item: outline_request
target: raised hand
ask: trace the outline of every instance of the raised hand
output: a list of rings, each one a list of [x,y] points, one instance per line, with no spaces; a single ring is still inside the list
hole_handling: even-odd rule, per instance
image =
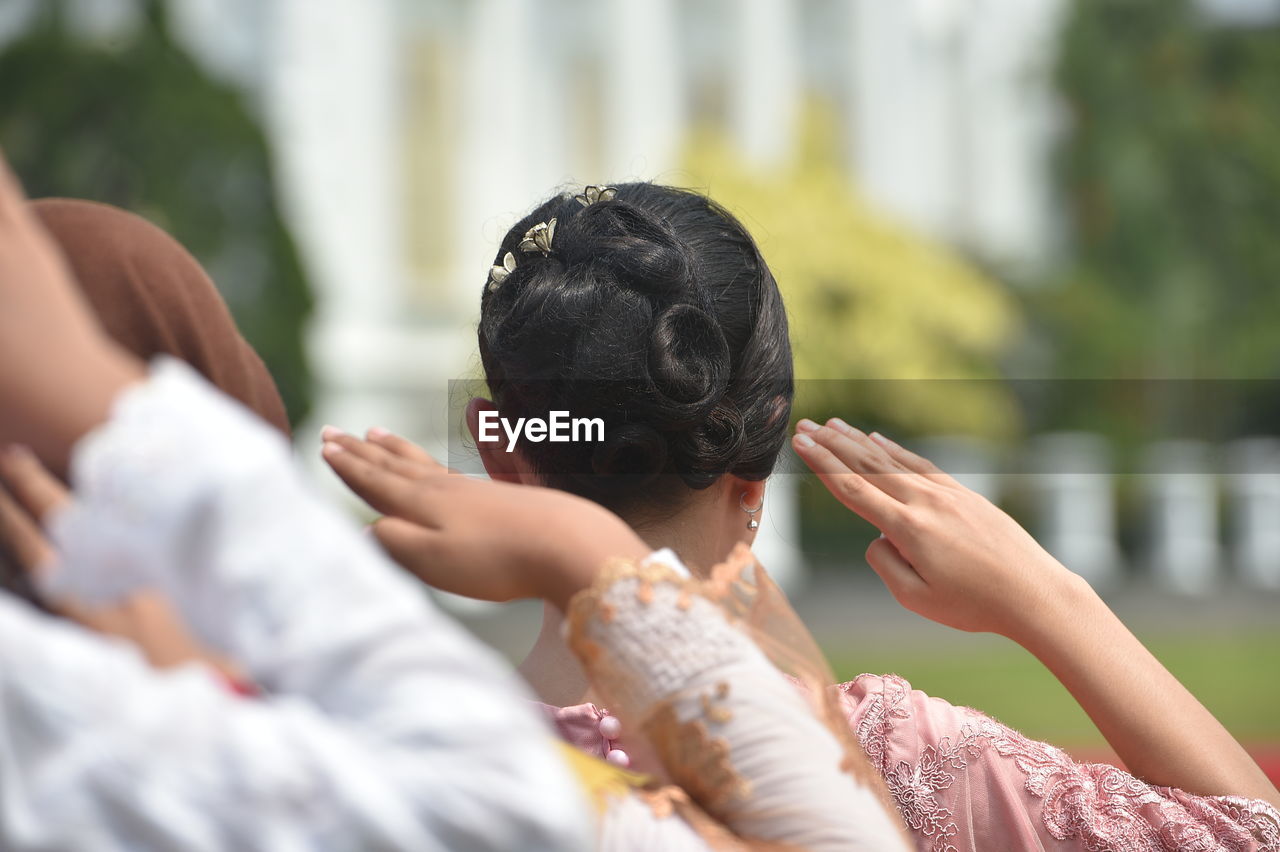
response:
[[[920,457],[878,435],[868,436],[835,418],[823,426],[802,420],[792,445],[840,502],[882,530],[883,537],[868,548],[867,559],[902,605],[933,620],[959,629],[1003,633],[1037,656],[1077,700],[1133,774],[1153,784],[1179,788],[1200,794],[1248,796],[1280,805],[1280,795],[1239,743],[1146,649],[1084,581],[1052,558],[1009,516]]]
[[[364,440],[329,427],[324,432],[323,458],[352,491],[385,517],[374,524],[373,533],[391,557],[432,587],[474,598],[497,601],[541,597],[563,609],[574,593],[590,584],[599,568],[611,558],[643,558],[649,550],[621,519],[592,502],[555,490],[474,479],[448,470],[413,444],[383,430],[371,430]]]
[[[927,461],[878,434],[869,436],[836,418],[822,426],[802,420],[792,443],[798,453],[839,501],[882,531],[882,536],[867,549],[866,559],[902,606],[936,622],[967,631],[989,631],[1019,639],[1031,623],[1084,583],[1061,565],[1009,516],[980,495],[968,489]]]

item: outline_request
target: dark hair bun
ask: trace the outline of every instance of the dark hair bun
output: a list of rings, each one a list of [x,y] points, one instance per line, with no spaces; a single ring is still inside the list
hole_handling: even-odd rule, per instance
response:
[[[706,311],[687,303],[679,303],[664,309],[653,322],[648,355],[648,369],[658,402],[666,404],[665,418],[672,427],[688,426],[706,417],[716,405],[727,389],[730,367],[730,355],[726,339],[717,322]]]
[[[605,441],[593,444],[539,442],[522,444],[523,451],[548,484],[581,494],[620,511],[634,502],[661,501],[662,481],[703,489],[728,472],[756,480],[767,476],[785,437],[787,417],[764,423],[756,412],[790,402],[792,391],[785,316],[773,281],[745,230],[730,215],[695,193],[648,184],[618,186],[616,198],[584,207],[567,194],[550,199],[509,231],[497,256],[514,251],[518,268],[483,297],[479,339],[481,356],[495,401],[505,417],[545,417],[555,409],[605,420]],[[525,231],[554,217],[557,225],[549,253],[519,251]],[[734,365],[745,359],[765,372],[745,383],[734,377]],[[757,357],[761,345],[774,354]],[[768,395],[769,407],[754,397]]]

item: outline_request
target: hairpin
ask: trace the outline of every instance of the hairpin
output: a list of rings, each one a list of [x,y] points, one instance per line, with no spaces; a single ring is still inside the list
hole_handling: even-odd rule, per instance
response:
[[[575,196],[575,198],[582,206],[586,207],[599,201],[609,201],[614,199],[617,194],[617,190],[607,186],[587,185],[583,193]]]
[[[494,292],[499,288],[516,268],[516,260],[515,255],[511,252],[507,252],[503,258],[503,262],[501,266],[497,265],[492,266],[490,272],[490,279],[487,288],[488,292]]]
[[[549,255],[556,226],[558,220],[553,217],[547,222],[538,223],[527,231],[518,246],[521,251],[529,252],[540,251],[545,255]]]

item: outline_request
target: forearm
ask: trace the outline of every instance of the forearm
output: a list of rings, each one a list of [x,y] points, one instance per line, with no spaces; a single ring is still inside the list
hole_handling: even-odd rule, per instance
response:
[[[1280,804],[1280,795],[1253,760],[1214,716],[1155,658],[1081,578],[1067,574],[1040,620],[1024,627],[1012,637],[1040,659],[1076,699],[1133,774],[1153,784],[1180,788],[1197,794],[1244,796]]]
[[[865,759],[861,753],[849,754],[796,687],[775,668],[756,643],[693,581],[682,580],[668,568],[652,565],[608,570],[591,590],[574,599],[569,615],[569,645],[582,661],[595,688],[615,712],[645,732],[668,776],[689,793],[694,802],[740,838],[804,849],[904,849],[895,814],[890,813],[874,788],[849,771],[844,761]]]
[[[23,373],[6,379],[3,388],[6,409],[0,443],[15,443],[29,445],[50,469],[60,474],[66,474],[71,449],[82,437],[108,419],[115,399],[128,387],[146,378],[144,364],[97,334],[81,338],[61,340],[53,362],[43,365],[34,365]]]

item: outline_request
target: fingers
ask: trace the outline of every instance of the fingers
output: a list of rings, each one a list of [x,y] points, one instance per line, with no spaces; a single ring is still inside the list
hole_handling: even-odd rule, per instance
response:
[[[365,437],[368,441],[381,447],[390,453],[411,462],[434,468],[440,466],[433,457],[420,447],[408,440],[380,427],[373,427],[368,430]]]
[[[887,529],[896,525],[903,507],[902,503],[872,484],[863,476],[854,472],[824,444],[816,441],[814,435],[807,433],[799,433],[793,439],[793,447],[833,495],[845,506],[881,530]]]
[[[957,482],[928,459],[908,450],[890,439],[877,432],[873,432],[868,437],[877,444],[893,459],[904,467],[914,472],[924,475],[937,482],[952,486],[960,486]]]
[[[381,429],[370,429],[364,440],[331,426],[325,426],[321,433],[323,440],[339,444],[372,463],[409,478],[422,478],[447,472],[446,468],[415,444]]]
[[[323,434],[325,442],[339,445],[348,452],[375,466],[401,477],[412,480],[425,478],[434,472],[431,468],[416,462],[412,462],[391,453],[382,447],[327,426]]]
[[[49,514],[68,503],[71,497],[65,486],[47,470],[31,450],[23,446],[11,445],[0,452],[0,479],[18,504],[39,523],[43,524]]]
[[[920,594],[928,590],[926,583],[889,540],[882,536],[871,543],[866,552],[867,562],[882,580],[896,600],[909,609],[914,609],[914,603]]]
[[[378,512],[388,515],[403,515],[413,512],[416,498],[421,494],[421,481],[407,478],[370,461],[341,443],[327,440],[322,449],[322,457],[351,490]]]
[[[0,539],[25,572],[35,574],[43,567],[51,564],[55,557],[55,552],[48,542],[40,528],[31,517],[9,494],[6,489],[0,486]]]
[[[851,471],[861,475],[877,488],[902,502],[910,502],[917,494],[920,484],[917,477],[893,459],[878,445],[862,433],[837,418],[832,418],[824,427],[803,419],[797,426],[797,432],[803,432],[816,442],[824,446]]]

